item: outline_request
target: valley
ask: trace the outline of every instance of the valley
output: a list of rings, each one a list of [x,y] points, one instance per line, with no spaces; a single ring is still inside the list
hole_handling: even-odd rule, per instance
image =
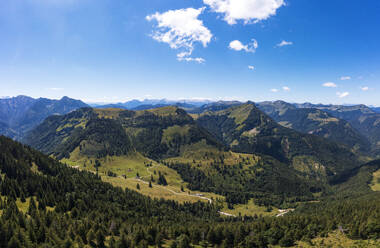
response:
[[[71,0],[0,0],[0,248],[335,248],[380,248],[380,24],[380,1],[230,0],[109,1]]]
[[[138,111],[113,108],[81,108],[66,114],[50,116],[25,135],[22,142],[48,155],[52,160],[48,162],[36,152],[37,159],[25,158],[25,166],[30,166],[30,176],[44,178],[58,168],[65,168],[76,178],[84,176],[89,180],[95,180],[99,187],[110,187],[107,192],[115,190],[120,192],[109,198],[109,193],[100,194],[118,209],[117,199],[123,191],[153,202],[161,210],[160,204],[198,209],[183,212],[179,211],[178,216],[191,213],[199,217],[187,217],[193,225],[201,224],[204,228],[207,222],[213,223],[207,237],[202,240],[192,238],[194,247],[219,243],[212,236],[220,228],[220,222],[225,221],[230,228],[236,228],[234,222],[247,221],[245,228],[254,228],[261,223],[271,223],[271,229],[290,227],[295,220],[313,218],[319,222],[326,222],[328,218],[336,220],[335,211],[349,204],[350,208],[339,221],[350,231],[347,235],[338,235],[336,224],[330,224],[303,239],[283,236],[275,241],[266,240],[264,247],[305,247],[340,243],[349,245],[367,243],[375,246],[377,241],[370,242],[377,227],[371,224],[365,235],[363,241],[357,241],[356,227],[346,216],[371,222],[377,207],[358,215],[359,204],[376,204],[380,164],[365,147],[370,146],[364,137],[347,123],[320,110],[307,111],[304,118],[301,110],[290,115],[284,114],[295,109],[283,103],[272,105],[266,102],[264,110],[279,113],[282,119],[270,117],[252,102],[242,104],[226,102],[212,104],[186,111],[176,106],[167,106]],[[29,194],[24,190],[17,190],[15,204],[24,215],[31,216],[31,196],[37,209],[43,209],[48,213],[55,213],[82,203],[66,206],[54,201],[50,193]],[[162,245],[168,247],[185,237],[163,233]],[[120,242],[123,237],[103,231],[107,246]],[[1,214],[7,209],[9,196],[3,196]],[[261,243],[246,236],[240,242],[256,244]],[[133,233],[126,242],[137,244]],[[306,119],[300,122],[290,119],[294,115]],[[73,183],[80,187],[92,187],[93,183],[84,185]],[[315,128],[321,129],[321,133],[310,133]],[[12,178],[11,170],[2,177]],[[19,156],[10,150],[7,156]],[[327,205],[331,212],[322,211]],[[6,173],[11,167],[1,169]],[[207,212],[206,217],[196,220]],[[73,196],[80,192],[74,189]],[[158,216],[167,216],[162,211]],[[146,205],[148,213],[152,207]],[[297,228],[300,232],[304,223]],[[275,239],[275,232],[270,236]],[[338,135],[337,130],[344,132]]]

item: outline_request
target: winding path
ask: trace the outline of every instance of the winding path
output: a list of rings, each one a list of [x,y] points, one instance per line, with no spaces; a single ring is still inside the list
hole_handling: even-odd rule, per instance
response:
[[[175,195],[180,195],[184,196],[193,197],[201,199],[206,200],[211,204],[212,204],[213,200],[210,198],[203,196],[191,194],[181,193],[179,193],[175,191],[164,186],[159,185],[155,184],[154,186],[165,190]],[[149,183],[141,179],[141,178],[153,176],[150,170],[149,169],[156,167],[160,165],[155,165],[151,167],[147,167],[147,171],[149,175],[139,178],[130,178],[132,179],[145,184],[149,184]],[[221,211],[217,211],[219,212],[219,214],[231,217],[236,217],[235,215],[227,213]]]

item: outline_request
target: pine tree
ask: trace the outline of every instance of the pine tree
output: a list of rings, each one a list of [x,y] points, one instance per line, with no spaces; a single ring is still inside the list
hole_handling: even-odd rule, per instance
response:
[[[130,240],[128,240],[126,236],[123,233],[122,235],[118,242],[117,243],[116,247],[119,248],[128,248],[132,247],[131,244]]]
[[[89,244],[92,244],[96,237],[96,236],[93,230],[91,229],[90,229],[86,236],[87,240],[88,245]]]
[[[104,235],[101,230],[98,230],[96,233],[96,239],[97,247],[101,248],[105,247],[105,243],[104,245],[105,239]]]
[[[32,215],[36,210],[37,209],[36,204],[34,200],[34,197],[31,197],[30,200],[29,204],[28,213],[30,215]]]
[[[8,246],[6,247],[11,248],[18,248],[22,247],[21,244],[16,235],[12,236],[12,237],[8,243]]]
[[[191,248],[190,241],[189,237],[185,234],[183,234],[177,239],[178,241],[178,248]]]
[[[178,246],[177,242],[175,241],[173,241],[170,246],[170,248],[177,248]]]
[[[156,236],[155,243],[157,247],[158,248],[162,248],[163,242],[163,235],[160,233],[159,232]]]
[[[165,176],[161,174],[159,175],[158,184],[160,185],[167,186],[168,184],[165,177],[163,177]]]

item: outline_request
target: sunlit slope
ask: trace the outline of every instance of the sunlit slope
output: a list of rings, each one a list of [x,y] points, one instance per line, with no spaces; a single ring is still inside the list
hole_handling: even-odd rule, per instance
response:
[[[277,101],[273,102],[264,102],[258,103],[258,108],[264,112],[281,125],[298,131],[303,133],[316,135],[346,145],[354,151],[367,152],[370,150],[371,145],[369,141],[346,121],[336,117],[322,110],[314,108],[298,108],[292,104],[281,101]]]
[[[222,142],[236,152],[263,154],[271,156],[282,162],[290,165],[297,170],[303,173],[307,177],[314,178],[318,180],[339,180],[339,177],[345,170],[355,168],[360,164],[354,154],[344,146],[313,135],[303,134],[293,130],[284,127],[278,124],[262,112],[252,103],[247,103],[216,112],[205,112],[197,119],[197,123],[213,134]]]
[[[146,111],[132,111],[117,109],[96,109],[84,108],[64,116],[51,116],[43,123],[31,132],[25,140],[26,143],[48,154],[54,155],[59,158],[68,158],[75,149],[79,147],[79,154],[92,157],[100,158],[108,155],[113,156],[127,155],[131,153],[138,152],[145,156],[153,159],[157,159],[180,155],[184,146],[190,146],[203,140],[209,145],[223,149],[223,146],[219,143],[206,131],[198,126],[188,114],[184,111],[175,107],[167,107]]]

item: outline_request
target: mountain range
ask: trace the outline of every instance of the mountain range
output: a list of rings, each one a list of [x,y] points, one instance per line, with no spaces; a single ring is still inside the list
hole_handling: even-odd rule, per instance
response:
[[[312,194],[319,192],[326,195],[332,185],[340,182],[347,172],[359,167],[363,161],[346,146],[311,134],[304,134],[280,125],[258,109],[254,103],[238,104],[234,103],[206,107],[202,113],[190,115],[182,109],[175,106],[136,111],[110,108],[106,109],[83,108],[65,115],[51,116],[30,132],[22,141],[47,154],[62,160],[83,164],[91,162],[88,168],[96,169],[92,161],[99,160],[106,164],[109,157],[143,157],[147,160],[158,161],[177,172],[187,182],[190,189],[216,193],[225,196],[229,204],[245,203],[254,196],[262,202],[276,201],[279,205],[296,197],[310,200],[315,199]],[[249,160],[243,167],[245,159]],[[249,154],[248,158],[242,154]]]
[[[21,96],[0,100],[0,134],[19,140],[22,144],[0,136],[0,215],[0,245],[7,247],[59,246],[90,247],[148,247],[153,246],[188,247],[192,244],[207,247],[239,247],[300,246],[301,240],[314,244],[312,239],[326,238],[339,228],[351,239],[377,240],[380,228],[379,216],[380,166],[377,147],[378,115],[373,109],[363,105],[349,106],[294,104],[281,101],[259,103],[230,101],[208,102],[204,104],[153,102],[136,102],[128,107],[113,105],[93,108],[82,102],[65,97],[59,100],[39,99]]]
[[[65,97],[59,100],[54,100],[43,98],[36,99],[26,96],[18,96],[16,97],[0,99],[0,133],[16,139],[21,139],[24,135],[24,134],[38,125],[48,116],[55,115],[65,114],[77,109],[88,106],[88,105],[79,100],[76,100]]]
[[[298,108],[314,108],[319,109],[328,113],[337,118],[342,119],[346,121],[361,134],[371,143],[372,156],[373,155],[377,156],[380,150],[380,114],[376,112],[376,111],[365,105],[342,106],[340,105],[320,105],[322,104],[315,105],[306,103],[308,104],[294,104]]]

